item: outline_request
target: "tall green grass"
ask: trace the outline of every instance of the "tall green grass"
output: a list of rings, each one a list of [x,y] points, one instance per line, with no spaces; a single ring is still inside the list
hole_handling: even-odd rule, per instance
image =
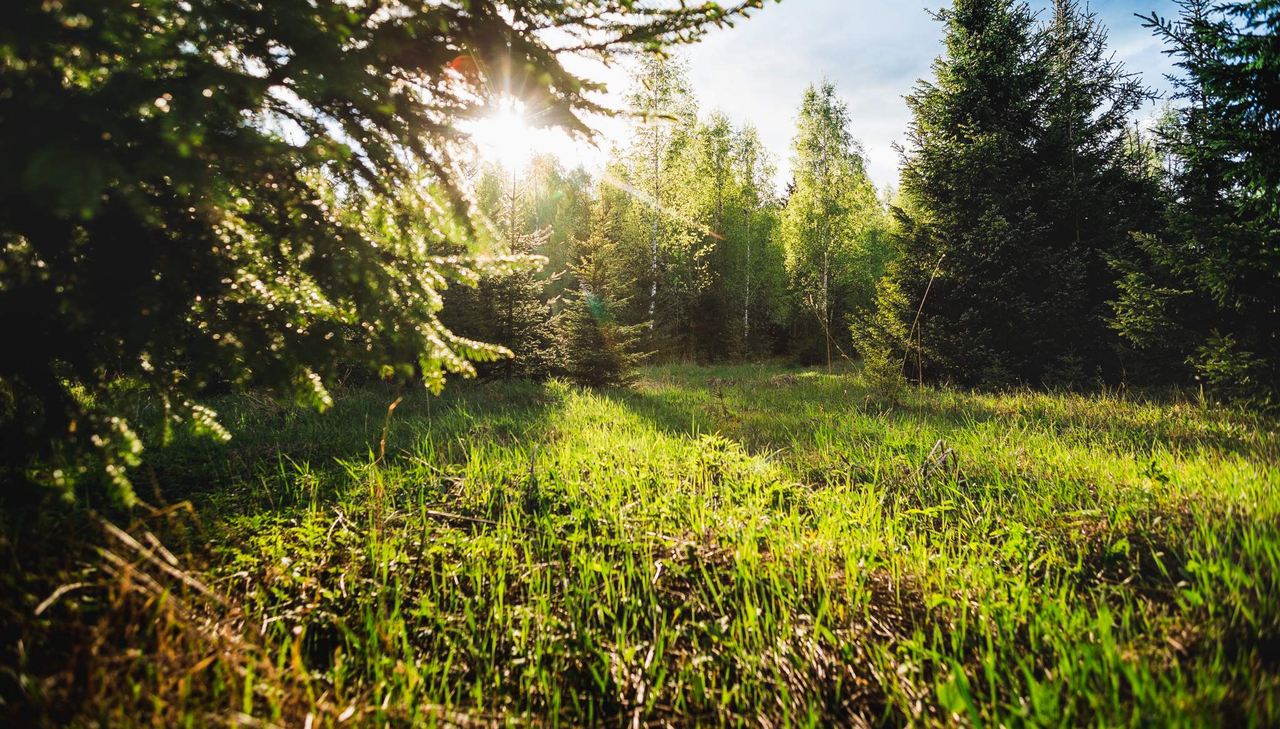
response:
[[[1275,724],[1280,721],[1279,465],[1275,423],[1190,402],[1105,395],[915,391],[893,408],[874,401],[857,373],[831,374],[760,367],[650,369],[632,390],[592,392],[557,383],[452,387],[441,399],[378,387],[342,393],[324,416],[241,396],[214,405],[236,437],[226,446],[185,439],[153,456],[156,501],[193,500],[199,522],[167,512],[161,538],[227,606],[173,590],[185,613],[176,616],[156,597],[134,609],[151,631],[105,641],[138,641],[123,673],[96,666],[41,693],[39,672],[10,659],[11,673],[29,678],[21,702],[48,714],[147,721],[406,724],[538,722],[554,725],[680,723],[795,725],[866,724]],[[108,613],[98,601],[126,594],[85,587],[45,610],[46,627]],[[186,640],[185,685],[165,677],[159,653],[174,646],[184,621],[206,625]],[[93,700],[57,705],[56,691],[97,686]],[[133,524],[131,534],[158,527],[154,517]],[[403,395],[384,435],[387,407]]]

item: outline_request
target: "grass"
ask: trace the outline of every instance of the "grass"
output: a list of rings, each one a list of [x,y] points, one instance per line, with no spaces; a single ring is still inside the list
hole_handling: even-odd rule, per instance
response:
[[[110,536],[73,538],[90,518],[71,514],[7,527],[1,708],[13,720],[115,724],[452,725],[535,722],[551,724],[976,725],[1280,724],[1280,451],[1273,422],[1189,402],[1105,395],[919,390],[893,408],[876,403],[856,374],[755,367],[649,369],[635,389],[589,392],[558,383],[454,386],[440,399],[378,387],[344,392],[324,416],[242,396],[213,404],[237,438],[225,446],[187,439],[150,455],[154,477],[139,488],[157,508],[121,521],[137,547]],[[34,617],[33,609],[66,584],[69,589]],[[38,554],[58,571],[25,569]],[[178,579],[186,571],[209,595]],[[157,506],[188,500],[195,510]]]

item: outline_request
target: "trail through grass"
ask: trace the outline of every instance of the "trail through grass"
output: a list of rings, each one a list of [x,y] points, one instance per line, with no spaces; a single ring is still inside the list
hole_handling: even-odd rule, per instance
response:
[[[324,416],[242,396],[215,403],[236,439],[226,446],[186,439],[153,456],[157,502],[193,501],[198,520],[176,509],[128,524],[131,535],[153,531],[227,606],[173,586],[172,598],[131,599],[140,589],[86,587],[57,600],[16,638],[53,644],[68,624],[99,638],[99,655],[73,657],[80,673],[65,675],[9,644],[4,699],[16,714],[201,724],[213,717],[277,723],[460,724],[530,720],[554,724],[736,723],[778,725],[876,724],[1275,724],[1280,721],[1279,457],[1274,423],[1191,404],[1120,397],[924,390],[890,409],[870,398],[857,375],[757,367],[650,369],[635,390],[590,392],[557,383],[454,386],[441,399],[409,394],[395,410],[379,457],[387,406],[404,393],[379,387],[343,393]],[[9,610],[29,611],[61,583],[89,582],[103,561],[80,559],[54,581],[11,573]],[[49,551],[58,539],[47,529],[22,547]],[[163,580],[152,564],[121,550],[116,556]],[[110,620],[111,611],[133,610],[133,624]]]

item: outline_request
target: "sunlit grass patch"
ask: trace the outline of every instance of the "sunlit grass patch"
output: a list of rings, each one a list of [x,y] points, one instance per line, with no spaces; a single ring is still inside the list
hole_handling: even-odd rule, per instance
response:
[[[239,652],[204,644],[223,669],[192,671],[187,689],[143,670],[130,695],[109,691],[106,666],[89,661],[76,683],[48,684],[47,697],[87,683],[98,691],[78,712],[143,711],[165,717],[241,714],[278,721],[426,723],[553,718],[563,724],[652,722],[773,723],[1127,723],[1130,719],[1273,722],[1277,719],[1278,553],[1275,426],[1232,412],[1133,397],[1030,393],[910,392],[894,408],[870,399],[857,374],[760,367],[650,369],[635,389],[592,392],[559,383],[468,386],[435,398],[378,388],[341,393],[332,413],[317,415],[238,397],[219,405],[235,425],[237,440],[218,448],[184,441],[154,459],[157,485],[195,499],[200,524],[132,524],[155,531],[228,606],[219,607],[158,575],[191,605],[164,625],[201,621],[239,638]],[[98,588],[89,587],[57,600],[49,616],[112,615]],[[139,666],[161,666],[156,642],[120,647]],[[134,609],[153,614],[168,610],[154,595]],[[385,432],[387,406],[403,396]]]

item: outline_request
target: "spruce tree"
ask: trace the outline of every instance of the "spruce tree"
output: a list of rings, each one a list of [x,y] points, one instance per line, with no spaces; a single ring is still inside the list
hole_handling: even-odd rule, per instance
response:
[[[526,228],[532,231],[544,231],[547,238],[538,245],[539,252],[547,258],[547,264],[539,275],[545,283],[543,296],[552,304],[553,312],[557,311],[569,283],[569,271],[574,261],[576,242],[589,235],[594,184],[591,173],[581,166],[567,170],[560,160],[550,154],[536,154],[531,161],[527,172],[529,201]]]
[[[558,324],[562,349],[559,360],[565,374],[577,383],[594,387],[619,386],[631,382],[635,376],[635,368],[644,356],[636,350],[647,328],[647,323],[624,325],[617,320],[616,310],[622,302],[614,297],[614,292],[626,289],[617,277],[620,271],[609,262],[613,259],[617,227],[616,214],[608,196],[602,196],[593,210],[590,236],[578,244],[577,261],[572,270],[574,287],[569,291],[565,309]]]
[[[916,361],[915,374],[929,373],[968,383],[1002,385],[1017,382],[1071,383],[1121,370],[1106,322],[1106,302],[1116,291],[1107,259],[1124,251],[1157,200],[1138,158],[1129,154],[1126,118],[1147,96],[1142,86],[1107,55],[1105,29],[1070,0],[1059,0],[1048,23],[1038,26],[1027,4],[1010,0],[959,0],[936,16],[945,26],[945,54],[934,63],[935,81],[922,81],[907,100],[913,116],[903,162],[901,201],[895,209],[898,255],[880,288],[876,312],[861,319],[853,333],[861,351],[884,347],[876,363]]]
[[[1168,200],[1164,231],[1143,238],[1140,255],[1117,262],[1125,276],[1116,306],[1116,326],[1129,341],[1172,362],[1184,362],[1212,395],[1273,409],[1280,403],[1280,166],[1276,152],[1280,142],[1280,5],[1266,0],[1212,4],[1206,0],[1186,0],[1178,22],[1152,15],[1146,21],[1165,40],[1185,75],[1174,79],[1182,105],[1173,111],[1173,119],[1159,128],[1159,145],[1169,161]]]
[[[1148,168],[1148,161],[1128,124],[1130,118],[1152,95],[1135,74],[1129,73],[1107,48],[1107,30],[1074,0],[1055,0],[1052,17],[1042,30],[1047,82],[1042,93],[1043,118],[1036,136],[1034,168],[1028,181],[1038,192],[1035,208],[1045,231],[1043,245],[1057,260],[1045,324],[1055,335],[1042,343],[1035,366],[1041,379],[1051,384],[1069,385],[1100,376],[1111,380],[1125,374],[1120,344],[1109,325],[1111,301],[1117,296],[1116,275],[1110,262],[1132,248],[1135,234],[1152,230],[1158,216],[1160,195]]]
[[[498,170],[499,200],[492,223],[503,241],[502,254],[507,257],[506,265],[481,277],[479,288],[483,307],[490,317],[488,341],[506,348],[511,355],[495,366],[503,378],[526,377],[540,378],[549,375],[553,345],[550,305],[544,300],[545,280],[538,275],[547,260],[540,253],[549,236],[547,228],[529,229],[531,203],[527,185],[521,184],[520,170],[513,165],[510,170]]]
[[[1033,211],[1033,192],[1027,181],[1034,166],[1032,144],[1038,118],[1035,100],[1045,80],[1033,31],[1034,20],[1026,4],[1009,0],[957,0],[952,8],[938,12],[936,18],[945,25],[944,55],[934,62],[935,81],[921,81],[907,100],[912,116],[903,163],[899,255],[890,268],[892,299],[880,299],[881,314],[897,321],[880,330],[905,337],[894,348],[895,356],[906,357],[906,351],[922,343],[924,364],[931,370],[971,381],[1005,383],[1026,374],[1026,366],[1049,331],[1039,326],[1047,305],[1043,293],[1052,275],[1062,275],[1039,257],[1044,231]],[[929,292],[922,322],[916,317],[927,288]],[[934,271],[945,254],[943,272],[935,280]]]
[[[520,171],[493,164],[482,167],[474,186],[478,208],[483,222],[480,232],[482,244],[469,265],[471,276],[449,287],[443,294],[445,309],[440,319],[454,333],[469,340],[486,342],[500,349],[501,356],[476,365],[477,373],[487,377],[541,377],[548,373],[552,339],[546,330],[551,318],[550,309],[544,298],[545,280],[538,275],[546,260],[541,251],[548,237],[546,230],[530,230],[530,196]],[[443,253],[457,255],[462,252],[454,249]]]

